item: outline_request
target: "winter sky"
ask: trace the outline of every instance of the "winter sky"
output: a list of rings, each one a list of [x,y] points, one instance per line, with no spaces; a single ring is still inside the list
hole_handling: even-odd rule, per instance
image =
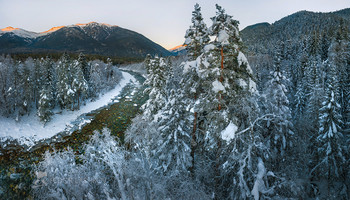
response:
[[[223,7],[227,12],[240,22],[240,29],[253,24],[263,22],[267,22],[272,23],[288,15],[301,10],[305,10],[319,12],[327,12],[339,10],[345,8],[350,8],[350,0],[127,0],[129,1],[121,0],[0,0],[0,28],[4,28],[8,26],[39,32],[45,31],[55,26],[69,25],[79,23],[85,23],[93,21],[110,24],[133,30],[142,34],[159,44],[168,49],[183,43],[185,31],[191,23],[191,13],[196,2],[202,7],[202,13],[208,26],[212,25],[210,18],[215,15],[215,4],[217,3]]]

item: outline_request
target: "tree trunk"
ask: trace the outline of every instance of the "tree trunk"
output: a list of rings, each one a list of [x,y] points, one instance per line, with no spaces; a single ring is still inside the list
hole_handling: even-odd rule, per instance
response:
[[[217,138],[217,148],[215,164],[215,182],[216,186],[215,188],[216,194],[215,199],[218,199],[219,196],[216,195],[218,195],[220,190],[221,190],[220,185],[220,179],[221,181],[220,172],[220,164],[221,146],[221,142],[220,138]],[[223,64],[224,60],[223,47],[221,47],[221,66],[220,81],[222,84],[223,80],[223,72],[224,66]],[[220,102],[222,98],[222,94],[220,91],[219,96],[219,100],[218,111],[222,110],[221,109],[221,104]]]
[[[223,80],[223,71],[224,67],[223,62],[224,60],[223,47],[221,47],[221,66],[220,81],[222,84]],[[218,110],[219,111],[221,110],[221,106],[220,102],[222,98],[222,94],[220,92],[219,94],[219,98],[218,96],[219,101]]]
[[[220,180],[221,182],[220,169],[220,163],[221,147],[221,142],[220,138],[218,138],[217,147],[216,157],[215,164],[215,199],[218,199],[219,197],[220,191],[222,191],[221,185]]]
[[[224,65],[223,64],[224,60],[223,47],[221,47],[221,75],[220,82],[223,82],[223,75]]]
[[[197,112],[194,112],[194,116],[193,127],[191,143],[191,151],[192,165],[190,169],[190,171],[192,175],[193,177],[194,175],[194,168],[195,162],[194,158],[195,150],[197,144],[196,143],[196,136],[197,120]],[[195,95],[195,99],[196,101],[196,97]]]
[[[80,108],[80,91],[78,91],[78,99],[77,97],[78,105],[78,111]]]

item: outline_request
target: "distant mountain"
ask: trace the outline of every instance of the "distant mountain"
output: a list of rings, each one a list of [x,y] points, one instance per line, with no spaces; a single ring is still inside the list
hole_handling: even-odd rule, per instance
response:
[[[175,55],[185,55],[187,53],[186,48],[184,45],[179,45],[170,49],[168,50]]]
[[[100,23],[93,22],[85,24],[79,24],[67,26],[54,27],[47,31],[40,33],[31,32],[21,29],[9,27],[0,30],[0,53],[34,53],[57,52],[68,52],[77,53],[82,52],[86,54],[96,54],[109,56],[128,57],[143,57],[149,54],[153,55],[157,54],[163,56],[167,56],[172,55],[169,51],[140,34],[136,32],[116,26]]]

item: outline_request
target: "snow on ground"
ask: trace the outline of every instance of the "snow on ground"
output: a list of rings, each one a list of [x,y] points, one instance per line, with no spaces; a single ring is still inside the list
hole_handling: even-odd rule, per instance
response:
[[[75,120],[81,115],[92,111],[109,104],[109,103],[113,102],[113,98],[120,94],[122,88],[126,86],[130,81],[136,83],[137,81],[133,76],[126,72],[122,72],[124,78],[120,82],[115,88],[109,91],[103,95],[101,95],[99,99],[93,102],[88,102],[80,107],[80,110],[74,111],[67,110],[63,110],[61,114],[55,114],[50,122],[49,122],[44,126],[42,122],[40,122],[38,117],[35,112],[31,112],[29,116],[26,115],[22,117],[18,123],[13,119],[0,116],[0,141],[3,141],[7,139],[17,139],[20,143],[28,146],[32,146],[37,141],[42,139],[49,138],[64,130],[73,126],[72,123]],[[84,120],[77,126],[81,127],[85,123],[87,123],[91,120]]]

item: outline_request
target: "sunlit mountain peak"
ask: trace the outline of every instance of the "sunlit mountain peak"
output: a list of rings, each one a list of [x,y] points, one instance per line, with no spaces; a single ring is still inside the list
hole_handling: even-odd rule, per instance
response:
[[[10,26],[2,29],[0,30],[2,31],[10,31],[19,30],[19,28],[14,28]]]
[[[52,28],[46,31],[40,33],[48,33],[56,31],[64,27],[65,26],[55,26],[57,27],[52,27]]]

